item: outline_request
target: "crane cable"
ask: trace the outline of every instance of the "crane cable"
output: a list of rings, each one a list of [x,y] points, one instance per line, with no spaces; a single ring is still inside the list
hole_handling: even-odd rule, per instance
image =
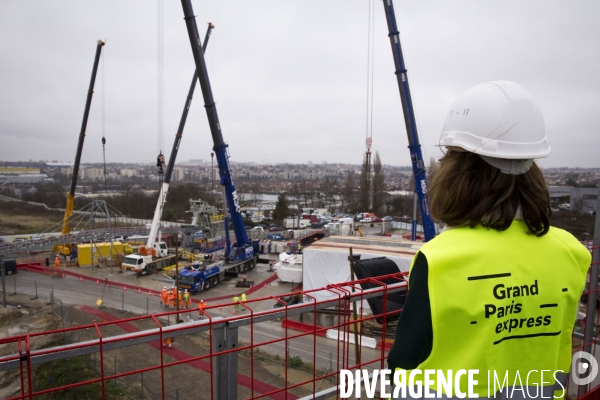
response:
[[[104,182],[105,195],[107,191],[107,176],[106,169],[105,146],[106,141],[105,136],[105,64],[104,59],[105,61],[105,55],[101,53],[101,59],[102,63],[101,68],[101,84],[102,88],[101,101],[102,127],[102,136],[103,158]],[[104,42],[106,44],[106,38]]]
[[[373,124],[373,98],[374,90],[373,86],[374,72],[374,19],[375,7],[371,0],[369,0],[368,25],[367,61],[367,91],[366,96],[367,100],[366,125],[366,139],[372,138]]]
[[[157,151],[160,155],[164,146],[164,29],[163,0],[157,0],[157,94]]]

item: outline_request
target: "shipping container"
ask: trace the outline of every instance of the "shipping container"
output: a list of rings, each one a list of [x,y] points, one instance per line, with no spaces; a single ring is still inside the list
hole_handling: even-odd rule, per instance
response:
[[[94,265],[98,265],[98,258],[102,257],[107,258],[111,258],[111,243],[98,242],[100,243],[86,244],[77,244],[78,258],[78,262],[80,266],[87,266],[92,265],[92,255],[94,259]],[[118,254],[124,254],[123,244],[119,242],[112,242],[112,259]]]

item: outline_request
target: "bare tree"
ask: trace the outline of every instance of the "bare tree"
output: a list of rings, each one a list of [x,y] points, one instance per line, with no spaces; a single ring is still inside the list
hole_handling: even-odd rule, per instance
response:
[[[372,200],[373,212],[377,214],[381,212],[384,204],[384,192],[386,188],[385,185],[385,177],[380,157],[378,152],[375,152],[375,158],[373,168],[372,191]]]
[[[357,196],[356,191],[356,187],[355,176],[354,171],[348,169],[342,190],[342,208],[353,213],[357,212],[357,204],[356,198]]]
[[[370,207],[370,178],[371,170],[369,161],[367,156],[365,153],[364,157],[361,171],[359,187],[359,205],[362,211],[368,211]]]

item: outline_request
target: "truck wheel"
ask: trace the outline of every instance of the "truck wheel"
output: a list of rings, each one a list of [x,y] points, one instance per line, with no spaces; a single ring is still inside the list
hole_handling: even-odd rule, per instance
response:
[[[242,272],[247,272],[248,268],[247,262],[246,264],[245,262],[242,266]]]
[[[208,291],[209,290],[211,286],[210,281],[208,278],[204,283],[204,287],[203,285],[204,291]]]
[[[213,287],[218,286],[216,285],[220,282],[219,281],[217,277],[213,277],[209,280],[211,281],[211,286]]]

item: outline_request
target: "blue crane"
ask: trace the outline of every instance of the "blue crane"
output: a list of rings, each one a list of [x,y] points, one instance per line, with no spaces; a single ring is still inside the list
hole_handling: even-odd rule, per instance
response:
[[[217,159],[221,184],[224,188],[225,197],[236,238],[236,243],[232,244],[231,249],[227,257],[227,261],[241,261],[255,258],[253,245],[249,240],[244,224],[238,197],[235,186],[229,161],[228,146],[224,141],[221,130],[215,102],[213,97],[203,52],[201,51],[197,27],[190,0],[181,0],[187,29],[191,45],[199,81],[202,92],[210,129],[214,145],[213,150]],[[227,222],[225,230],[228,231]]]
[[[392,0],[383,0],[384,8],[389,32],[388,36],[390,40],[396,70],[395,71],[399,88],[408,139],[415,184],[415,188],[421,213],[425,242],[433,239],[435,235],[435,229],[432,218],[430,214],[427,196],[427,191],[426,172],[419,140],[414,112],[407,75],[407,71],[404,62],[399,35]],[[416,239],[416,218],[413,218],[412,240]]]

